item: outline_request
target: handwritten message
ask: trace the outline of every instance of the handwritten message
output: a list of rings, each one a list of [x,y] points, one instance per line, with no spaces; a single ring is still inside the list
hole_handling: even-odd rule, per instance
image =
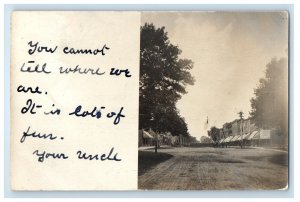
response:
[[[134,12],[23,12],[12,13],[11,44],[11,184],[13,190],[131,190],[137,188],[138,93],[139,61],[139,40],[140,18],[138,13]]]

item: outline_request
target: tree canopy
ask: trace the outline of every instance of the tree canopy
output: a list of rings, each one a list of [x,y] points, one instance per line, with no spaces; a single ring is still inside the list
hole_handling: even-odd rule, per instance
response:
[[[213,143],[212,139],[206,136],[201,136],[200,140],[202,144],[203,143]]]
[[[208,132],[208,136],[215,142],[219,140],[220,138],[220,129],[214,126],[212,126]]]
[[[140,88],[139,100],[140,106],[139,127],[145,129],[151,128],[156,131],[161,132],[170,132],[174,135],[187,135],[188,133],[187,125],[183,117],[180,116],[179,112],[176,108],[176,103],[182,96],[182,95],[187,93],[186,86],[194,84],[194,78],[191,76],[190,71],[193,67],[193,61],[186,59],[180,59],[181,50],[176,46],[170,43],[167,32],[166,32],[164,27],[157,28],[152,24],[147,23],[141,27],[140,64]]]
[[[254,91],[255,97],[251,99],[251,104],[252,110],[250,114],[253,119],[258,127],[266,129],[275,128],[282,132],[281,133],[287,137],[288,129],[288,63],[286,58],[278,59],[272,59],[270,63],[268,63],[266,67],[265,78],[260,78],[258,87]]]

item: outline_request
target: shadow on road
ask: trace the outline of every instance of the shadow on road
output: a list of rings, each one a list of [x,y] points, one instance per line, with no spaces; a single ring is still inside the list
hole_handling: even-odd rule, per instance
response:
[[[284,154],[280,154],[274,155],[270,157],[269,155],[255,156],[251,156],[243,157],[246,159],[258,162],[260,161],[263,162],[263,161],[268,162],[282,166],[288,166],[288,154],[286,153],[282,153]]]
[[[139,151],[138,156],[138,175],[140,176],[144,174],[146,172],[160,163],[161,163],[173,157],[174,156],[166,153],[162,153],[160,152],[156,154],[154,152],[146,151]]]
[[[288,154],[277,154],[279,155],[275,155],[270,158],[269,157],[269,161],[275,164],[283,166],[288,166]]]

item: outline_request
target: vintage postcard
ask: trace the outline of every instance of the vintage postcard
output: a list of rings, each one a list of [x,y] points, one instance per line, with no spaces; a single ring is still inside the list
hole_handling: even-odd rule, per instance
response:
[[[11,177],[11,189],[16,191],[55,190],[263,190],[288,190],[289,129],[288,125],[289,15],[287,11],[271,11],[267,12],[249,11],[245,12],[231,11],[164,12],[152,11],[110,12],[98,11],[14,11],[11,16]]]

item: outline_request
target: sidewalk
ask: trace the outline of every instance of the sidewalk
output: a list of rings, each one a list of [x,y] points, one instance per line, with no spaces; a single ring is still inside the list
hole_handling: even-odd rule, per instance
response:
[[[139,152],[140,151],[147,150],[153,148],[154,151],[154,146],[140,146],[142,147],[138,147]]]
[[[154,152],[155,146],[142,146],[137,148],[139,149],[137,150],[141,151],[153,149]],[[157,148],[159,149],[166,148],[172,147],[173,146],[167,145],[160,145],[161,146]]]

